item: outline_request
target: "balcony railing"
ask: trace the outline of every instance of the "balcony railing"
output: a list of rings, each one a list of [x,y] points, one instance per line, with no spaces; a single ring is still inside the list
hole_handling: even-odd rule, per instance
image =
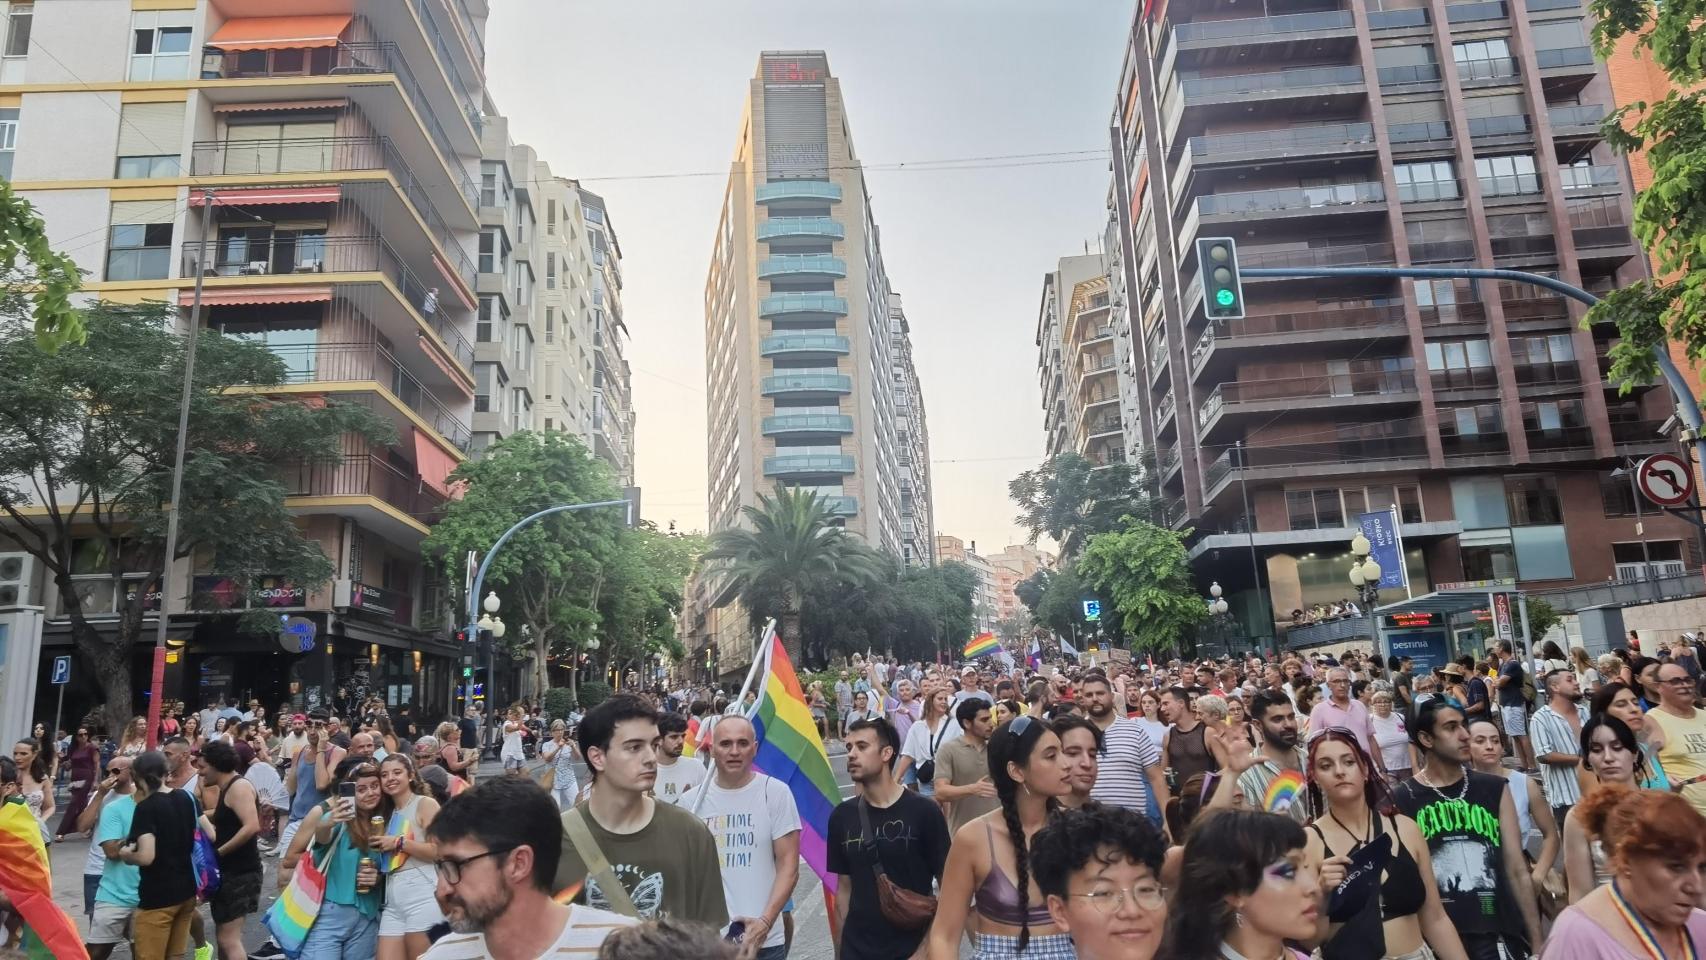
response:
[[[1549,235],[1520,235],[1516,236],[1492,237],[1490,244],[1494,257],[1532,257],[1553,255],[1556,251],[1556,239]]]
[[[1383,11],[1370,10],[1367,14],[1371,29],[1389,29],[1426,26],[1429,21],[1427,8],[1415,8]]]
[[[1188,146],[1193,157],[1199,158],[1256,153],[1269,157],[1347,146],[1374,144],[1375,140],[1373,125],[1368,123],[1345,123],[1307,126],[1296,128],[1191,137]]]
[[[1181,45],[1193,42],[1240,39],[1284,37],[1288,35],[1354,28],[1354,18],[1349,9],[1309,13],[1203,21],[1177,24],[1174,29],[1175,40]]]
[[[828,181],[800,179],[790,179],[768,182],[760,185],[755,189],[755,202],[764,203],[786,200],[820,200],[833,203],[842,200],[842,190],[838,184]]]
[[[375,381],[390,391],[455,446],[467,453],[471,445],[471,428],[447,408],[411,374],[383,347],[373,343],[319,343],[271,346],[268,350],[286,362],[286,383],[313,383]]]
[[[1502,19],[1507,16],[1506,4],[1502,0],[1481,0],[1481,2],[1448,3],[1446,9],[1448,22],[1452,23],[1469,22]]]
[[[1097,418],[1086,424],[1085,431],[1086,436],[1120,432],[1123,428],[1122,423],[1118,416]]]
[[[1666,443],[1667,438],[1663,431],[1665,421],[1645,421],[1613,420],[1610,424],[1613,442],[1619,444]]]
[[[1117,366],[1117,358],[1111,354],[1101,356],[1084,358],[1080,365],[1080,377],[1111,370]]]
[[[761,279],[769,277],[809,274],[819,274],[834,277],[845,277],[847,269],[845,258],[819,254],[798,255],[775,255],[762,259],[758,266],[758,275]]]
[[[1316,465],[1329,465],[1345,463],[1365,463],[1378,460],[1421,459],[1427,456],[1426,436],[1412,432],[1375,437],[1339,440],[1330,442],[1272,445],[1250,445],[1226,450],[1204,471],[1204,487],[1211,489],[1235,469],[1264,469]]]
[[[1565,132],[1579,128],[1589,128],[1596,131],[1608,113],[1605,105],[1593,104],[1591,105],[1569,105],[1548,107],[1548,116],[1555,133]],[[1579,5],[1579,0],[1568,0],[1571,6]],[[1537,8],[1532,0],[1529,4],[1530,11]]]
[[[1383,326],[1403,326],[1405,322],[1404,308],[1400,305],[1388,305],[1260,315],[1253,315],[1212,328],[1215,338],[1234,339],[1240,337],[1265,336],[1320,332],[1354,331]]]
[[[1495,367],[1478,365],[1429,370],[1429,377],[1434,391],[1441,393],[1469,390],[1490,389],[1496,388],[1498,383],[1498,373]]]
[[[287,469],[284,479],[287,496],[371,496],[391,505],[418,520],[428,520],[444,506],[444,498],[419,478],[404,473],[380,458],[372,456],[357,456],[330,463],[302,463]]]
[[[1585,191],[1601,188],[1616,188],[1621,186],[1621,177],[1617,167],[1609,165],[1598,165],[1594,166],[1570,166],[1559,169],[1563,190],[1567,192],[1576,191]]]
[[[1537,66],[1542,69],[1577,67],[1592,67],[1595,63],[1592,48],[1585,46],[1537,50],[1535,54]]]
[[[1539,193],[1541,189],[1541,182],[1538,174],[1521,173],[1512,175],[1504,175],[1478,178],[1482,194],[1489,197],[1526,195]]]
[[[1394,258],[1393,245],[1385,243],[1364,244],[1331,244],[1322,246],[1278,249],[1258,247],[1245,248],[1239,251],[1240,267],[1290,267],[1299,268],[1333,266],[1353,266],[1392,263]]]
[[[1501,430],[1472,434],[1450,434],[1442,432],[1441,439],[1442,453],[1448,457],[1491,456],[1509,454],[1509,437]]]
[[[459,363],[472,371],[474,349],[452,324],[429,287],[420,281],[385,240],[375,237],[335,237],[312,235],[300,235],[239,243],[220,242],[206,265],[200,265],[208,276],[251,276],[378,272],[390,279],[415,310],[437,331]],[[194,277],[199,266],[194,245],[186,244],[181,277]]]
[[[853,419],[850,415],[838,414],[779,414],[762,418],[762,432],[766,435],[785,433],[829,433],[848,434],[853,431]]]
[[[1463,240],[1450,240],[1448,241],[1432,241],[1414,242],[1409,245],[1410,259],[1416,264],[1455,262],[1475,259],[1476,253],[1473,241]]]
[[[1513,136],[1527,134],[1530,129],[1530,121],[1528,115],[1504,115],[1490,117],[1470,118],[1467,124],[1471,137]]]
[[[1158,426],[1176,411],[1176,402],[1173,394],[1168,393],[1156,404],[1155,413]]]
[[[1326,185],[1315,187],[1292,187],[1207,195],[1197,198],[1198,214],[1205,216],[1290,211],[1382,203],[1386,200],[1383,187],[1379,182],[1364,182]]]
[[[830,217],[772,217],[758,224],[757,239],[763,241],[785,238],[806,237],[839,240],[845,237],[844,225]]]
[[[848,302],[845,298],[827,294],[799,293],[783,293],[766,296],[760,300],[760,315],[765,318],[797,313],[821,313],[845,316],[849,312]]]
[[[1219,385],[1214,392],[1226,403],[1263,403],[1299,399],[1321,399],[1413,394],[1417,390],[1413,370],[1359,372],[1264,380],[1232,381]]]
[[[761,341],[761,355],[768,356],[784,353],[799,352],[834,353],[844,355],[850,352],[850,342],[848,337],[830,334],[785,333],[764,337]]]
[[[1569,320],[1568,301],[1561,297],[1540,297],[1507,300],[1501,301],[1506,322],[1523,321]]]
[[[1405,143],[1419,143],[1450,140],[1452,138],[1451,125],[1445,121],[1429,121],[1395,124],[1388,127],[1388,137],[1393,144]]]
[[[765,457],[763,463],[763,473],[768,476],[792,474],[816,474],[821,473],[852,474],[855,469],[853,456],[842,454],[800,454],[796,455],[780,455]]]
[[[1495,80],[1516,77],[1518,73],[1517,61],[1511,57],[1462,60],[1455,61],[1459,79],[1466,82]]]
[[[1440,82],[1441,78],[1439,66],[1433,62],[1424,64],[1404,65],[1377,68],[1377,78],[1380,85],[1389,86]]]
[[[475,267],[429,197],[424,187],[387,136],[303,139],[281,138],[251,140],[235,139],[196,142],[192,149],[192,176],[205,176],[386,170],[396,178],[398,185],[438,240],[471,292],[476,285]],[[476,194],[467,193],[470,208],[479,201]],[[473,190],[472,181],[464,180],[464,189]]]
[[[1181,464],[1181,455],[1178,447],[1168,447],[1162,449],[1157,458],[1158,467],[1162,476],[1167,476]]]
[[[204,72],[203,79],[299,78],[306,76],[338,76],[358,74],[394,74],[452,175],[468,180],[452,141],[438,119],[438,115],[395,44],[391,42],[340,43],[335,48],[307,53],[294,69],[281,66],[282,58],[251,58],[238,51],[223,54],[217,73]],[[462,109],[478,138],[483,128],[478,104],[464,93],[460,97]],[[463,185],[464,193],[469,192],[469,185]]]
[[[1570,385],[1580,384],[1582,380],[1580,368],[1574,359],[1563,361],[1513,364],[1513,371],[1518,386]]]
[[[1534,450],[1590,449],[1593,445],[1592,429],[1584,426],[1551,428],[1535,428],[1525,430],[1529,447]]]
[[[1413,203],[1434,202],[1459,199],[1461,195],[1458,181],[1451,180],[1411,182],[1398,184],[1398,199],[1404,203]]]
[[[1183,80],[1180,85],[1185,102],[1209,98],[1253,94],[1295,91],[1304,92],[1327,87],[1346,86],[1359,86],[1364,82],[1361,68],[1353,66],[1339,67],[1307,68],[1260,74],[1244,74]]]
[[[1425,328],[1446,327],[1458,324],[1477,324],[1486,322],[1486,313],[1483,304],[1469,302],[1428,305],[1419,307],[1421,322]]]
[[[796,392],[825,392],[842,394],[851,393],[852,383],[850,376],[838,374],[797,374],[768,376],[762,380],[762,392],[766,395]]]

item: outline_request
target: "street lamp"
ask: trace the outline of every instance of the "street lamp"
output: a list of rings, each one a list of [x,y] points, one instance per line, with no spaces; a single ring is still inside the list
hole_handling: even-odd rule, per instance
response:
[[[1209,597],[1205,604],[1210,617],[1210,624],[1215,639],[1223,654],[1230,654],[1230,637],[1233,619],[1229,616],[1230,605],[1223,597],[1223,587],[1215,580],[1209,588]]]
[[[1211,598],[1208,605],[1210,613],[1216,615],[1226,615],[1229,611],[1229,603],[1222,598],[1223,589],[1217,581],[1212,583],[1209,591]]]
[[[487,677],[485,686],[486,698],[486,719],[488,730],[488,742],[492,739],[490,735],[492,721],[495,716],[495,706],[497,702],[495,694],[495,651],[496,641],[500,640],[506,635],[506,628],[501,617],[494,616],[500,608],[501,602],[495,591],[491,591],[482,602],[484,613],[475,624],[479,630],[490,635],[491,639],[487,641],[486,654]]]
[[[1357,590],[1360,601],[1367,608],[1372,609],[1378,602],[1379,586],[1383,571],[1380,565],[1372,555],[1372,545],[1365,535],[1359,531],[1351,542],[1352,563],[1349,573],[1350,584]]]

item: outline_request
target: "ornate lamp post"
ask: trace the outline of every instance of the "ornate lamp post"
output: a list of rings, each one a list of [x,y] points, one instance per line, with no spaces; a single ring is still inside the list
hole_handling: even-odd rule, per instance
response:
[[[1366,537],[1359,531],[1350,543],[1353,560],[1349,573],[1350,584],[1356,589],[1366,614],[1378,603],[1379,584],[1383,573],[1381,566],[1371,555],[1372,545]]]

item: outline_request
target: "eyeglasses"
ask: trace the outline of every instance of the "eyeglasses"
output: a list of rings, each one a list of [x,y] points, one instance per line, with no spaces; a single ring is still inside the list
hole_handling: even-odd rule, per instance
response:
[[[1665,684],[1682,685],[1694,682],[1689,676],[1684,675],[1668,678],[1660,678],[1655,682]]]
[[[1119,911],[1128,899],[1138,907],[1147,910],[1160,910],[1166,906],[1165,888],[1151,880],[1139,881],[1128,889],[1117,888],[1100,889],[1080,894],[1069,894],[1070,898],[1088,900],[1101,914],[1112,915]]]
[[[517,844],[492,849],[482,853],[460,859],[441,856],[434,865],[439,876],[452,886],[458,885],[462,877],[462,871],[467,865],[486,857],[501,856],[513,851],[521,845]]]

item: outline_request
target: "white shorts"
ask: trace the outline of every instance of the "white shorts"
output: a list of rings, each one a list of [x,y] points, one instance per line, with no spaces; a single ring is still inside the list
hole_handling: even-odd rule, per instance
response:
[[[436,879],[433,871],[421,869],[412,863],[400,871],[387,877],[386,901],[381,915],[378,935],[382,937],[400,937],[407,933],[424,933],[445,920],[435,897]]]
[[[298,819],[288,821],[281,831],[276,848],[276,855],[282,858],[288,850],[303,821]]]
[[[1527,709],[1525,705],[1519,705],[1501,706],[1501,715],[1504,732],[1509,736],[1527,736]]]
[[[97,901],[91,918],[87,943],[94,945],[116,944],[129,942],[130,921],[136,908],[105,902]]]

